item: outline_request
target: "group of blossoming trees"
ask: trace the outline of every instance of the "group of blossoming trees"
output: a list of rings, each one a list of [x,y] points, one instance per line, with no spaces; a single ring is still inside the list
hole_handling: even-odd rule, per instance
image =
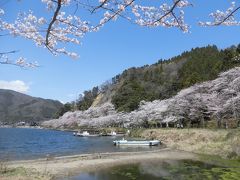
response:
[[[5,35],[18,36],[23,37],[35,43],[39,47],[47,48],[54,55],[64,54],[77,59],[78,54],[70,51],[63,46],[70,43],[79,44],[82,37],[89,32],[96,32],[108,22],[119,18],[123,18],[130,22],[141,26],[154,27],[162,26],[163,27],[174,27],[178,28],[185,33],[189,32],[189,26],[185,21],[185,17],[184,10],[189,7],[194,8],[194,4],[192,4],[191,0],[163,0],[155,1],[154,6],[147,6],[146,4],[152,4],[146,0],[97,0],[93,1],[85,0],[41,0],[46,6],[48,13],[42,13],[42,16],[38,17],[30,8],[28,12],[20,12],[15,21],[11,22],[5,19],[5,13],[12,13],[9,11],[5,12],[2,6],[0,9],[0,31]],[[210,14],[211,21],[207,22],[197,22],[202,26],[233,25],[240,25],[240,22],[235,17],[240,7],[234,2],[231,3],[227,9],[223,11],[218,10]],[[0,64],[11,64],[24,67],[35,67],[39,65],[36,63],[29,63],[22,57],[15,61],[10,59],[9,55],[17,51],[12,50],[4,52],[0,52]],[[85,18],[83,14],[87,15]],[[90,13],[90,16],[86,13]]]
[[[238,121],[238,127],[240,123],[240,68],[238,67],[221,74],[217,79],[192,86],[181,91],[177,95],[165,100],[156,100],[152,102],[146,102],[142,101],[138,109],[128,113],[120,112],[115,111],[114,107],[110,102],[97,107],[91,107],[85,111],[68,112],[58,119],[43,122],[43,126],[58,128],[75,126],[82,127],[95,127],[95,128],[112,126],[119,127],[149,127],[150,125],[157,124],[164,126],[182,124],[186,127],[186,125],[196,124],[201,125],[197,127],[205,127],[207,123],[211,120],[217,124],[222,127],[232,120],[236,122]]]

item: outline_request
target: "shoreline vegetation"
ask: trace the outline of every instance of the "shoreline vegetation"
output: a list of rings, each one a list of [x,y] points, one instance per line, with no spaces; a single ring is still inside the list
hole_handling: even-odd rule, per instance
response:
[[[226,159],[240,159],[240,128],[234,129],[200,129],[196,128],[182,129],[164,128],[162,129],[140,129],[132,132],[132,136],[137,137],[149,139],[158,139],[169,148],[189,152],[200,154],[212,155],[219,156]]]
[[[220,159],[228,161],[236,161],[240,164],[240,129],[184,129],[163,128],[159,129],[141,129],[131,130],[129,136],[147,139],[159,139],[166,148],[158,150],[143,152],[125,152],[82,154],[78,155],[57,157],[49,157],[33,160],[27,160],[3,162],[0,166],[0,179],[7,180],[14,179],[39,179],[44,180],[53,179],[61,177],[69,177],[82,172],[92,171],[115,166],[129,164],[129,162],[134,163],[156,160],[170,159],[171,160],[184,160],[182,159],[199,160],[201,156],[205,161],[210,159],[205,157],[216,157],[220,162]],[[104,130],[108,131],[111,129],[107,128]],[[74,131],[69,129],[68,131]],[[5,172],[3,171],[5,166]]]

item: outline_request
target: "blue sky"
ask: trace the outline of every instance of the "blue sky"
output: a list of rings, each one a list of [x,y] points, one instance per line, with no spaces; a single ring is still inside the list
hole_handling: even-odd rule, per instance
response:
[[[196,1],[192,1],[195,7],[187,9],[186,13],[186,20],[191,27],[191,33],[185,34],[178,29],[152,28],[141,27],[128,23],[126,20],[120,19],[118,21],[109,23],[98,32],[87,34],[82,40],[82,45],[68,46],[70,50],[77,51],[80,56],[76,61],[66,56],[54,56],[45,49],[38,48],[30,41],[20,38],[15,38],[7,36],[1,37],[1,42],[0,51],[5,51],[15,49],[20,51],[12,56],[12,58],[23,56],[29,60],[37,60],[41,66],[36,69],[28,70],[8,65],[0,65],[0,89],[1,87],[1,81],[7,82],[19,80],[24,82],[28,87],[27,94],[34,96],[59,100],[65,102],[76,99],[77,95],[85,90],[91,89],[92,87],[100,84],[118,74],[129,67],[155,63],[159,59],[166,59],[180,54],[184,51],[196,47],[205,46],[209,44],[216,44],[219,48],[223,48],[240,43],[240,27],[214,27],[208,28],[200,27],[196,24],[200,20],[208,20],[208,14],[214,10],[219,9],[226,9],[231,1],[221,0],[202,0]],[[11,0],[5,4],[0,6],[4,9],[9,20],[13,19],[19,9],[26,10],[30,7],[40,15],[43,11],[43,7],[40,2],[36,1],[28,0],[18,2]]]

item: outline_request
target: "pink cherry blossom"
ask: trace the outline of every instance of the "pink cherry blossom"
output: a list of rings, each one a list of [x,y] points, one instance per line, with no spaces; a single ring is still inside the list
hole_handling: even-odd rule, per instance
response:
[[[38,16],[31,10],[19,14],[14,22],[5,21],[5,14],[11,12],[4,12],[4,9],[0,9],[0,31],[5,31],[9,33],[13,36],[19,36],[25,38],[34,42],[36,46],[45,48],[55,55],[63,54],[75,58],[79,57],[76,52],[72,52],[68,50],[67,45],[71,43],[78,45],[81,44],[83,38],[86,33],[99,31],[104,25],[110,21],[115,20],[119,18],[123,18],[130,22],[141,26],[152,27],[156,27],[177,28],[186,33],[190,32],[190,27],[185,20],[185,10],[188,8],[195,8],[190,0],[156,1],[155,6],[145,5],[147,4],[140,1],[130,0],[104,0],[92,1],[84,0],[80,1],[72,0],[41,0],[40,2],[45,4],[48,11],[40,16]],[[226,11],[217,10],[216,12],[209,14],[213,21],[199,22],[199,25],[204,26],[229,25],[240,25],[240,22],[236,19],[235,15],[240,8],[240,5],[238,5],[233,1],[230,6]],[[94,20],[86,19],[80,12],[85,11],[90,12]],[[69,11],[74,5],[78,9],[74,12]],[[53,16],[49,19],[49,15]]]

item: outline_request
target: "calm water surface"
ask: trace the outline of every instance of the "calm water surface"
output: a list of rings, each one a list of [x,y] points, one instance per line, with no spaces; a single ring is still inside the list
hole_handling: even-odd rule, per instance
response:
[[[156,147],[126,147],[122,148],[114,146],[113,145],[112,141],[122,137],[75,137],[72,132],[68,132],[49,130],[44,129],[10,128],[0,128],[0,159],[14,160],[31,159],[44,157],[48,156],[52,156],[71,155],[84,153],[107,152],[131,151],[152,150],[161,148],[160,146]]]
[[[120,166],[99,171],[92,172],[88,173],[83,173],[77,176],[65,178],[61,180],[171,180],[222,180],[240,180],[240,166],[236,165],[228,166],[223,165],[225,164],[219,165],[215,165],[203,162],[198,161],[184,160],[180,161],[166,160],[165,161],[145,162],[130,165]]]

